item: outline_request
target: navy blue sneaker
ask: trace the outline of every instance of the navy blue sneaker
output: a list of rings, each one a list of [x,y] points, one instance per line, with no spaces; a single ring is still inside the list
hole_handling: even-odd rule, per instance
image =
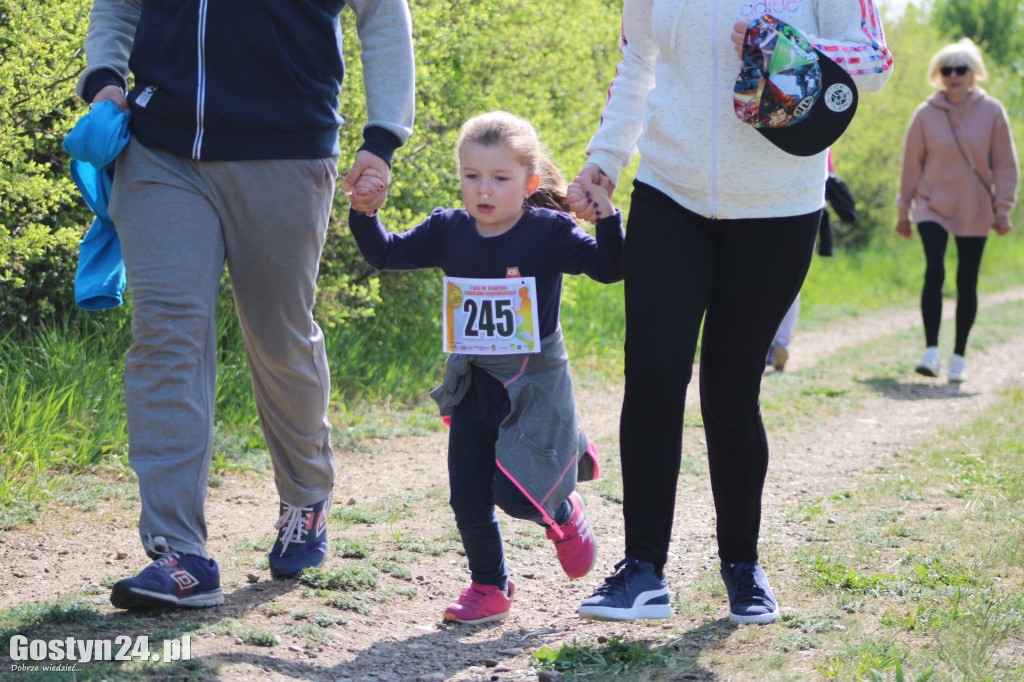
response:
[[[729,563],[721,562],[721,575],[726,587],[730,604],[729,621],[735,623],[770,623],[778,617],[780,612],[764,571],[758,563],[744,562]]]
[[[666,577],[658,575],[653,564],[627,557],[615,566],[615,573],[606,579],[603,585],[596,590],[592,596],[583,601],[577,612],[583,619],[623,621],[642,619],[666,619],[672,615],[669,599],[669,586]]]
[[[319,567],[325,562],[328,550],[327,522],[330,505],[330,497],[310,506],[293,506],[281,501],[279,518],[274,527],[280,532],[268,556],[272,578],[294,578],[306,568]]]
[[[110,601],[117,608],[136,610],[183,607],[190,608],[208,607],[223,604],[225,600],[220,588],[219,569],[216,561],[196,555],[171,552],[153,562],[134,577],[123,579],[113,585]]]

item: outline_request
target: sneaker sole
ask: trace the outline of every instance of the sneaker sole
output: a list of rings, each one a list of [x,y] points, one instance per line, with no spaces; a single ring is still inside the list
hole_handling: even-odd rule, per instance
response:
[[[672,614],[671,605],[651,605],[626,609],[610,607],[590,606],[581,606],[578,610],[578,615],[582,618],[588,620],[613,621],[623,621],[655,619],[661,620],[670,618]]]
[[[205,608],[223,604],[225,600],[221,589],[179,598],[167,594],[134,588],[119,589],[116,585],[111,593],[110,601],[114,607],[130,610],[143,610],[157,608]]]
[[[766,614],[760,614],[749,616],[738,615],[730,612],[728,620],[733,623],[744,624],[765,624],[770,623],[777,619],[780,613],[777,608],[774,612]]]
[[[270,571],[273,579],[290,579],[298,577],[302,571],[308,568],[319,568],[326,562],[327,556],[324,552],[318,561],[301,567],[297,569],[292,569],[285,571],[275,567],[271,561],[270,566]]]
[[[927,366],[920,365],[915,368],[916,373],[924,376],[931,377],[938,377],[938,372]]]
[[[471,625],[488,623],[503,620],[511,613],[507,611],[502,613],[471,620],[467,619],[460,619],[451,614],[445,613],[444,618],[445,621]]]

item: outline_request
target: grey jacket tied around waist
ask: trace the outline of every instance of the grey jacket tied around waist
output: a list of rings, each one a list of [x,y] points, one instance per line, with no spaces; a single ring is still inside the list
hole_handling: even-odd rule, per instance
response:
[[[466,394],[471,384],[471,366],[476,365],[501,381],[509,395],[511,410],[499,427],[496,449],[497,465],[543,514],[545,523],[557,531],[558,527],[552,518],[555,511],[574,489],[577,481],[594,480],[599,474],[596,456],[585,434],[576,408],[568,357],[561,330],[557,330],[541,341],[541,353],[525,355],[482,355],[452,354],[448,357],[442,383],[429,394],[437,402],[442,416],[448,416]]]

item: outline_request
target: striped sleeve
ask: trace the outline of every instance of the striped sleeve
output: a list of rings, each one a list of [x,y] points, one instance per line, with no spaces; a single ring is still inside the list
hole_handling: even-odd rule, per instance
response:
[[[846,70],[853,78],[860,93],[870,93],[880,90],[893,71],[893,56],[886,44],[880,17],[874,0],[816,0],[819,34],[807,36],[815,47]]]
[[[617,184],[620,172],[626,167],[637,150],[637,142],[642,132],[645,116],[647,95],[654,86],[654,66],[656,51],[651,33],[651,0],[625,0],[620,48],[622,57],[608,91],[605,105],[602,111],[599,127],[587,148],[588,162],[594,163]]]

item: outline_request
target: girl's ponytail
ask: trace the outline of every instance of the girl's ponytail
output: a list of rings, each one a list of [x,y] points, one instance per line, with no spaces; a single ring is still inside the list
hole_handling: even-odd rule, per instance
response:
[[[526,199],[526,203],[532,206],[566,212],[570,211],[566,194],[566,183],[559,170],[542,150],[539,155],[539,167],[534,170],[540,178],[540,183],[536,191]]]

